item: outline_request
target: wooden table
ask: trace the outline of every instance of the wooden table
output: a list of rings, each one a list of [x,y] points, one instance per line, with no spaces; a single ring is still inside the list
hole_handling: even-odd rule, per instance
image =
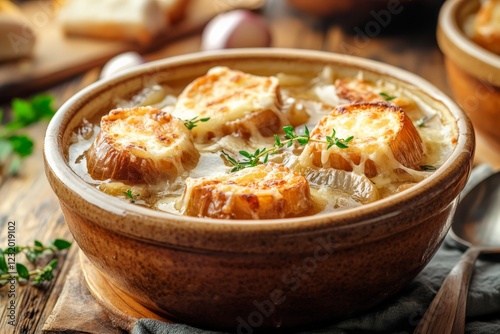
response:
[[[379,60],[408,70],[418,74],[435,85],[446,93],[450,94],[443,64],[443,57],[435,41],[435,25],[439,4],[421,8],[414,4],[403,9],[401,13],[390,18],[390,23],[384,27],[377,24],[374,16],[367,15],[362,19],[356,19],[355,15],[319,20],[297,12],[290,8],[284,0],[269,0],[262,12],[271,24],[273,39],[272,47],[313,49],[344,53]],[[57,200],[45,178],[43,166],[42,145],[46,124],[39,124],[29,129],[30,134],[36,139],[35,154],[25,160],[22,170],[18,176],[0,180],[0,247],[7,245],[7,226],[9,221],[16,221],[16,244],[32,243],[35,238],[44,242],[57,238],[72,239],[71,235],[65,224]],[[40,333],[60,294],[72,264],[77,260],[77,245],[73,246],[70,251],[61,255],[56,279],[40,287],[34,287],[29,285],[16,287],[16,326],[8,326],[7,307],[9,300],[6,287],[0,289],[0,333]],[[60,105],[81,88],[96,80],[99,73],[99,67],[79,76],[43,90],[56,95],[56,106]],[[149,60],[198,51],[200,44],[200,34],[196,33],[171,42],[160,50],[144,56]],[[482,141],[478,141],[477,162],[488,162],[500,169],[500,155]],[[9,109],[4,105],[3,110]]]

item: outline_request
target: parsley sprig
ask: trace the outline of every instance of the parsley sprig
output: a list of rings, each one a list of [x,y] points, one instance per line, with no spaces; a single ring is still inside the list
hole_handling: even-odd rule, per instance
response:
[[[32,245],[10,247],[4,250],[0,249],[0,285],[5,283],[11,279],[22,280],[29,281],[33,276],[33,283],[37,284],[46,281],[50,281],[54,276],[53,271],[57,266],[58,260],[53,258],[58,252],[69,248],[73,243],[63,239],[56,239],[45,245],[36,239]],[[31,270],[26,266],[18,261],[16,256],[15,266],[10,259],[23,252],[27,259],[35,268]],[[46,256],[52,257],[47,264],[37,267],[36,266],[39,261]]]
[[[260,164],[268,163],[269,155],[276,154],[283,148],[290,147],[295,143],[304,146],[310,142],[327,143],[327,150],[334,146],[344,149],[348,148],[349,142],[354,138],[353,136],[343,139],[336,137],[336,130],[332,129],[331,135],[327,136],[323,139],[319,139],[311,138],[309,129],[305,125],[303,134],[297,134],[292,126],[284,126],[283,130],[285,134],[283,140],[276,134],[274,134],[275,142],[273,146],[274,147],[258,149],[251,153],[244,150],[240,150],[239,153],[243,158],[239,161],[224,151],[221,152],[226,159],[233,167],[230,172],[235,172],[245,168],[254,167]]]
[[[42,94],[34,96],[31,100],[26,100],[17,98],[13,100],[11,105],[12,113],[12,119],[8,122],[0,126],[0,169],[3,170],[3,174],[12,175],[17,173],[24,158],[32,154],[34,146],[33,139],[28,135],[21,133],[21,130],[33,124],[43,120],[49,120],[55,114],[55,110],[52,105],[54,99],[51,95]],[[4,117],[3,111],[0,109],[0,125]]]
[[[189,130],[191,130],[197,126],[197,123],[202,122],[206,122],[210,120],[210,117],[202,118],[198,118],[198,116],[194,117],[194,118],[186,120],[182,120],[184,124],[185,127]]]

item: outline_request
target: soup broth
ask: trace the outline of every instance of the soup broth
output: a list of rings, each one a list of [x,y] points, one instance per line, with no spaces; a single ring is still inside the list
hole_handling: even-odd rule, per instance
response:
[[[135,204],[175,214],[188,214],[201,217],[257,219],[309,215],[355,207],[387,197],[416,185],[441,165],[453,150],[457,136],[454,124],[405,87],[400,87],[391,82],[365,79],[363,71],[352,77],[341,76],[328,66],[320,72],[304,75],[289,73],[277,73],[265,78],[266,85],[276,85],[276,90],[248,85],[248,94],[221,102],[221,107],[245,108],[248,101],[258,101],[260,109],[272,111],[250,117],[246,114],[240,119],[232,119],[214,130],[220,117],[215,112],[206,117],[189,113],[198,107],[185,91],[190,83],[165,86],[152,84],[128,101],[117,101],[116,108],[124,109],[150,106],[181,120],[193,135],[194,152],[190,158],[198,161],[192,166],[177,166],[173,177],[161,177],[155,181],[131,181],[109,178],[99,179],[89,172],[88,155],[100,131],[101,116],[96,119],[85,120],[73,135],[68,154],[70,167],[87,182],[104,192]],[[254,155],[257,150],[267,150],[269,154],[261,156],[255,165],[274,164],[274,170],[283,166],[290,172],[306,179],[308,188],[287,199],[284,194],[292,194],[298,187],[286,188],[279,194],[269,195],[270,191],[262,189],[262,182],[251,182],[251,188],[243,197],[249,201],[249,196],[257,197],[259,209],[249,215],[235,216],[230,213],[236,210],[238,196],[224,194],[224,204],[207,204],[208,211],[189,213],[189,205],[203,205],[189,202],[195,197],[200,201],[211,201],[215,195],[197,197],[196,187],[187,189],[186,184],[201,180],[236,183],[232,178],[256,166],[249,166],[238,171],[231,158],[238,162],[249,160],[244,154]],[[414,130],[419,139],[410,140],[404,135],[387,144],[382,139],[392,134],[391,120],[385,120],[386,110],[395,110],[402,123],[407,122],[402,131],[407,134]],[[326,147],[327,136],[319,135],[321,123],[326,124],[325,117],[332,114],[335,133],[330,139],[340,141],[340,146]],[[311,205],[300,211],[283,209],[283,199],[292,202],[310,201]],[[288,138],[284,128],[293,129],[293,134],[309,140],[306,144]],[[284,211],[276,216],[260,213],[265,205]],[[356,112],[360,108],[371,108],[368,120]],[[291,146],[277,147],[277,139],[281,142],[290,142]],[[377,121],[374,115],[381,115],[382,120]],[[222,215],[216,210],[229,211]],[[375,134],[365,138],[367,132]],[[120,136],[130,135],[125,131]],[[285,178],[281,173],[277,178]],[[266,202],[264,198],[274,198]]]

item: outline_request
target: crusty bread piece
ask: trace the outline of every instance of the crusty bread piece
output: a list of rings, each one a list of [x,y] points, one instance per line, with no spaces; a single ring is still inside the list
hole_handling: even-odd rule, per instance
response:
[[[385,102],[362,102],[337,107],[328,115],[322,118],[315,128],[311,132],[311,138],[317,140],[325,140],[326,136],[331,136],[334,129],[336,138],[343,139],[353,136],[352,141],[348,143],[348,148],[340,148],[334,145],[328,151],[324,143],[311,141],[305,148],[300,157],[300,162],[305,166],[332,168],[348,171],[352,171],[356,168],[361,168],[360,172],[371,178],[385,171],[391,172],[401,166],[411,168],[418,168],[418,164],[421,160],[423,155],[423,143],[418,132],[409,118],[403,110],[395,105]]]
[[[34,31],[30,26],[28,20],[25,20],[21,12],[17,6],[10,1],[0,0],[0,61],[11,60],[32,55],[36,42],[36,37]]]
[[[304,215],[313,207],[308,183],[304,176],[292,171],[283,165],[270,162],[264,165],[260,165],[217,177],[207,178],[186,178],[186,188],[181,200],[185,214],[191,216],[230,219],[268,219],[294,217]]]
[[[346,100],[352,103],[360,102],[383,101],[389,101],[389,102],[397,105],[407,112],[417,109],[418,107],[414,101],[389,90],[384,91],[373,82],[366,80],[355,78],[344,78],[335,80],[335,86],[336,92],[339,98]]]
[[[473,40],[483,47],[495,53],[500,54],[500,0],[489,0],[484,2],[483,2],[476,16],[473,27]]]
[[[196,79],[186,87],[179,96],[173,112],[174,116],[182,119],[203,118],[211,118],[208,122],[198,124],[192,131],[196,142],[202,143],[234,133],[244,138],[248,138],[253,135],[271,136],[279,131],[286,121],[286,117],[281,111],[281,99],[278,79],[274,77],[259,76],[219,66],[209,70],[207,74]]]
[[[157,34],[168,25],[157,0],[68,0],[61,8],[59,14],[59,20],[65,33],[72,35],[107,39],[126,40],[137,42],[141,44],[149,44]]]
[[[151,107],[138,107],[130,109],[114,109],[101,119],[101,130],[86,154],[88,171],[95,180],[108,180],[120,181],[130,184],[154,184],[173,180],[184,171],[195,167],[199,159],[199,154],[194,146],[191,134],[184,125],[182,121],[173,117],[167,112]]]

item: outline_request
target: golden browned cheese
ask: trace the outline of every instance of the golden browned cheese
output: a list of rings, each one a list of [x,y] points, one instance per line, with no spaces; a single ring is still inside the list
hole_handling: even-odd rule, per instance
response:
[[[196,79],[186,87],[179,96],[173,112],[174,116],[184,119],[201,118],[210,118],[210,122],[200,123],[192,132],[196,142],[203,143],[231,134],[236,134],[244,138],[248,138],[254,134],[260,134],[264,136],[271,136],[279,131],[287,121],[281,110],[281,99],[278,79],[274,77],[268,77],[258,76],[230,69],[226,67],[216,67],[209,70],[207,74]]]
[[[473,40],[483,47],[497,54],[500,54],[500,0],[489,0],[484,2],[483,2],[475,18],[473,28]]]
[[[181,202],[183,206],[184,213],[191,216],[230,219],[269,219],[302,216],[308,213],[312,207],[312,201],[308,182],[305,177],[292,171],[283,165],[270,162],[264,165],[244,169],[237,172],[211,178],[186,178],[186,187]]]
[[[335,136],[340,139],[345,139],[353,135],[353,140],[348,143],[348,148],[340,148],[334,145],[328,151],[325,143],[311,141],[303,151],[300,158],[303,164],[318,167],[332,168],[350,171],[359,168],[368,177],[374,177],[386,170],[392,171],[398,167],[397,163],[410,168],[416,168],[423,157],[423,143],[416,129],[404,111],[395,105],[385,102],[361,102],[337,107],[328,115],[322,118],[318,124],[311,132],[311,138],[317,140],[324,141],[327,136],[332,136],[332,130],[336,131]]]
[[[355,78],[344,78],[342,79],[336,79],[335,84],[336,92],[339,98],[346,100],[352,103],[360,102],[381,101],[386,101],[397,105],[407,112],[409,112],[414,109],[418,108],[414,101],[406,97],[393,95],[383,91],[381,88],[376,86],[373,82]]]
[[[88,171],[94,180],[111,180],[134,184],[142,183],[153,184],[160,182],[172,181],[182,172],[195,167],[199,159],[199,154],[194,146],[191,134],[185,127],[182,121],[159,109],[148,107],[138,107],[130,109],[114,109],[101,119],[101,130],[86,155]]]

